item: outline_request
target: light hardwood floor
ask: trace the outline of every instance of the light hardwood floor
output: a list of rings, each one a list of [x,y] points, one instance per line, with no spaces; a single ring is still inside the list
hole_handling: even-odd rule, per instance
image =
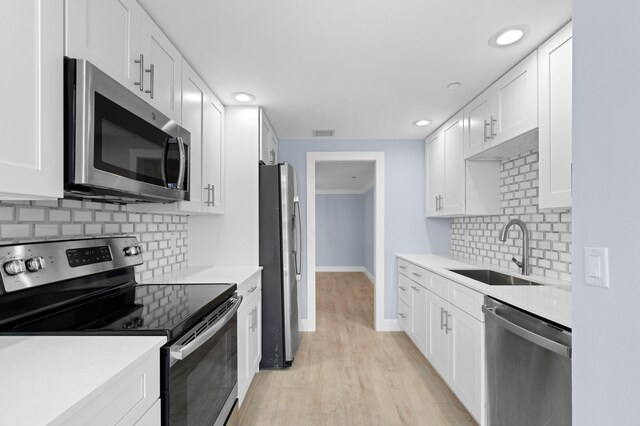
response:
[[[316,274],[317,314],[317,332],[304,334],[292,367],[287,370],[262,370],[256,375],[240,410],[240,425],[476,425],[474,421],[408,337],[403,332],[389,332],[377,333],[373,328],[373,287],[363,273],[328,273]]]

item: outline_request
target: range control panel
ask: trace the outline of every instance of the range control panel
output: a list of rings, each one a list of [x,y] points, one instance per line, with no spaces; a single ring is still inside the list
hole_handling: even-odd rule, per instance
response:
[[[63,241],[57,241],[0,246],[0,276],[2,283],[2,290],[6,293],[74,278],[83,277],[110,270],[142,264],[142,249],[135,237],[113,237]]]

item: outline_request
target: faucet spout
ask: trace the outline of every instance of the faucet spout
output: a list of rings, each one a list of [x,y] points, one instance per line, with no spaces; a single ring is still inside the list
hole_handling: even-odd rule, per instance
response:
[[[504,226],[500,232],[499,239],[500,241],[505,242],[507,238],[508,230],[514,225],[518,225],[521,229],[522,236],[523,242],[523,250],[522,248],[523,257],[522,261],[518,262],[515,258],[511,259],[521,268],[523,275],[529,275],[529,233],[526,224],[520,219],[515,218],[508,221]]]

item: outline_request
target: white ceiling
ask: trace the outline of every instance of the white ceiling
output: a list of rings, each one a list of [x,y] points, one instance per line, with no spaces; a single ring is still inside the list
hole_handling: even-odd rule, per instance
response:
[[[316,189],[318,193],[363,193],[372,188],[375,182],[375,164],[371,161],[343,161],[339,162],[316,162]]]
[[[229,94],[245,90],[256,96],[255,104],[263,106],[280,139],[310,138],[313,129],[335,129],[335,139],[416,139],[425,137],[569,20],[571,16],[571,0],[265,0],[139,0],[225,105],[237,104]],[[498,49],[489,47],[488,38],[501,29],[514,24],[526,24],[532,29],[525,40],[510,47]],[[410,123],[423,118],[430,119],[433,123],[425,128],[416,128]],[[452,82],[462,82],[462,88],[451,92],[445,87]]]

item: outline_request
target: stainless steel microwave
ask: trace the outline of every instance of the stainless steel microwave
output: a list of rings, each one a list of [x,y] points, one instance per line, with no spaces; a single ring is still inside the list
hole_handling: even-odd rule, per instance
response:
[[[65,58],[65,197],[122,203],[143,202],[170,202],[189,199],[189,151],[190,133],[86,60]]]

